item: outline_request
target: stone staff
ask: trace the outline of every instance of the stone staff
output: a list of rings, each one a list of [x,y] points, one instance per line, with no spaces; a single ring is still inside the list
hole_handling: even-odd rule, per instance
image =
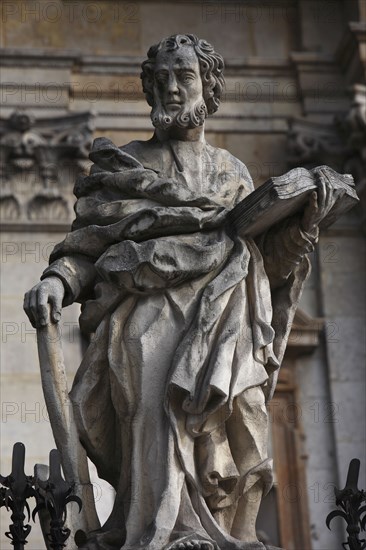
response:
[[[68,393],[68,387],[62,347],[62,332],[58,322],[53,324],[51,320],[47,325],[37,327],[37,338],[41,377],[44,396],[56,445],[61,455],[61,461],[66,482],[75,483],[74,493],[82,500],[83,506],[80,514],[72,511],[68,515],[67,526],[71,531],[67,547],[71,549],[75,547],[74,536],[78,529],[89,532],[99,528],[100,524],[96,511],[93,493],[93,488],[90,479],[86,453],[80,442],[75,423],[72,406]]]

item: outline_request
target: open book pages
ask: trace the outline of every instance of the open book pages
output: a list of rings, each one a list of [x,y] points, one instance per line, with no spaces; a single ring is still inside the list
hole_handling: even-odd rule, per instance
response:
[[[325,165],[309,170],[302,168],[295,168],[281,176],[271,178],[254,191],[229,212],[227,219],[229,225],[234,228],[239,235],[255,237],[268,229],[275,224],[290,216],[303,211],[308,201],[311,192],[318,189],[320,178],[327,188],[327,192],[332,194],[332,207],[319,224],[321,228],[329,226],[342,214],[354,206],[359,200],[356,193],[352,176],[348,174],[340,174]]]

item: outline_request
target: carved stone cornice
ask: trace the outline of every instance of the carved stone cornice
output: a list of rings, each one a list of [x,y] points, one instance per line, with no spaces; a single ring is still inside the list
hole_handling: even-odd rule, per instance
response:
[[[78,61],[80,54],[74,50],[53,50],[37,48],[0,48],[0,54],[2,61],[2,66],[19,67],[39,67],[64,68],[62,67],[72,68]]]
[[[335,56],[330,55],[317,52],[292,52],[290,56],[296,71],[298,79],[303,111],[305,116],[321,117],[322,120],[326,119],[330,122],[337,113],[348,108],[348,103],[347,93],[341,68]]]
[[[76,176],[89,165],[88,154],[92,139],[92,114],[88,112],[44,119],[37,119],[23,111],[16,111],[7,119],[0,119],[0,177],[1,181],[0,204],[0,216],[3,227],[28,224],[32,230],[36,228],[69,224],[72,218],[72,208],[73,202],[72,189]]]
[[[296,311],[287,346],[286,351],[286,357],[290,357],[292,358],[313,352],[318,347],[320,340],[320,336],[324,327],[324,318],[315,318],[310,316],[301,309],[299,307]]]

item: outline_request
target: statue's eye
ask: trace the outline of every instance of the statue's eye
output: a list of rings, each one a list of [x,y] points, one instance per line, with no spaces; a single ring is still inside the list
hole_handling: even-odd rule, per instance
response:
[[[169,76],[165,73],[159,73],[155,75],[155,78],[158,83],[165,83],[167,81],[168,77]]]
[[[181,77],[181,81],[185,84],[192,82],[195,78],[195,76],[191,73],[182,73]]]

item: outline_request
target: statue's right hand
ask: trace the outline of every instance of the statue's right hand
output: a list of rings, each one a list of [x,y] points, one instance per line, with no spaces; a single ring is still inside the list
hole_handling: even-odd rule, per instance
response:
[[[62,303],[65,293],[65,289],[61,279],[55,276],[50,276],[41,281],[25,294],[24,301],[24,309],[33,327],[45,326],[51,322],[55,323],[59,322],[61,315]]]

